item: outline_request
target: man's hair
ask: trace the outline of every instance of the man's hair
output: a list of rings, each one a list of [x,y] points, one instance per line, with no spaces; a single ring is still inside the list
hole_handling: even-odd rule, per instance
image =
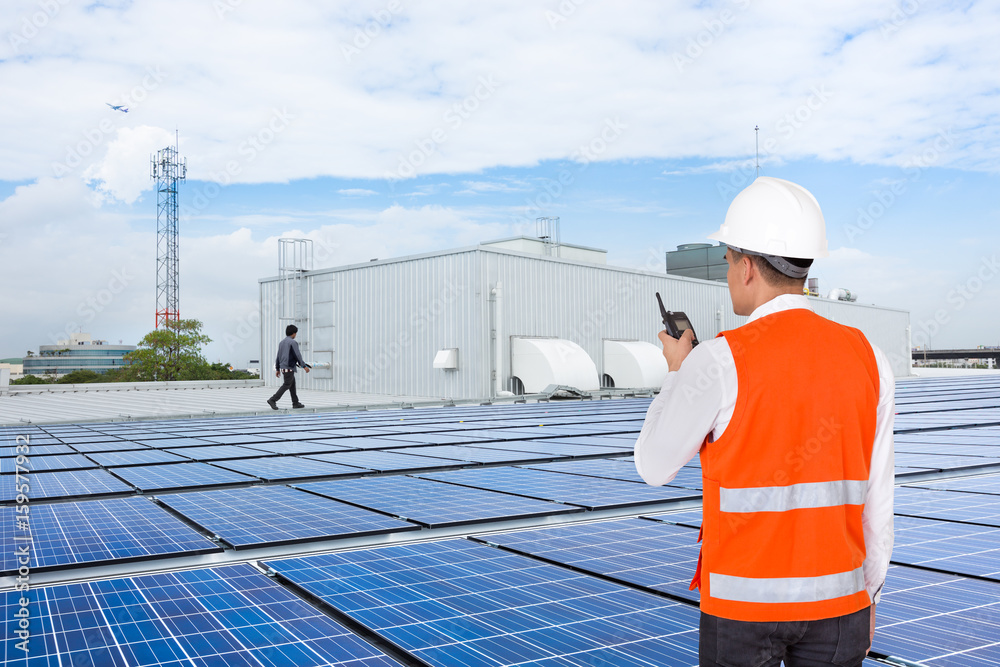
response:
[[[297,333],[298,329],[296,325],[292,324],[287,325],[285,330],[286,336],[290,336]]]
[[[766,283],[774,287],[801,287],[805,285],[806,277],[796,278],[783,274],[764,258],[760,256],[741,253],[730,248],[728,250],[732,256],[734,265],[745,256],[749,258],[760,273]],[[807,259],[783,257],[784,260],[797,267],[806,268],[811,267],[813,259]]]

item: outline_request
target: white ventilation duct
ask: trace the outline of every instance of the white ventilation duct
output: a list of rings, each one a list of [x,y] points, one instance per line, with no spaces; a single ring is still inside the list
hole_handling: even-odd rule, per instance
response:
[[[527,338],[513,337],[512,343],[511,374],[521,380],[525,393],[539,393],[550,385],[564,385],[584,391],[594,391],[600,388],[596,365],[583,348],[570,340],[550,338]]]
[[[660,388],[669,370],[661,349],[650,343],[643,341],[626,341],[604,340],[604,373],[612,378],[616,388]]]

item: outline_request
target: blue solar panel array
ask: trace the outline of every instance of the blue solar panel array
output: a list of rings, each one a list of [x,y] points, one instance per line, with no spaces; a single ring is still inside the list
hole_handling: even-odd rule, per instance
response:
[[[28,609],[35,621],[25,656],[14,643],[19,593],[4,592],[4,622],[7,627],[4,644],[4,664],[13,667],[34,667],[38,665],[89,665],[108,667],[207,665],[272,665],[366,667],[400,667],[398,663],[247,564],[210,569],[167,573],[34,589]]]
[[[235,548],[294,543],[310,540],[406,531],[417,529],[417,525],[398,520],[373,512],[336,501],[286,487],[272,486],[165,495],[158,500]]]
[[[33,505],[27,515],[17,513],[15,507],[0,508],[0,532],[4,544],[25,544],[15,541],[15,536],[30,534],[30,568],[39,571],[63,567],[109,561],[130,561],[166,555],[188,555],[221,551],[214,543],[144,498],[127,498]],[[19,568],[19,559],[14,549],[6,549],[2,555],[2,574],[11,574]]]
[[[671,487],[653,487],[615,480],[592,478],[531,469],[505,467],[479,470],[462,470],[453,472],[425,474],[421,477],[455,484],[575,505],[591,509],[626,507],[661,501],[698,498],[699,494],[690,490]]]
[[[479,541],[613,579],[695,602],[699,600],[697,591],[690,591],[689,587],[699,555],[698,531],[690,528],[639,519],[630,518],[597,523],[589,523],[487,535],[474,538]]]
[[[255,481],[252,477],[199,462],[124,467],[115,469],[115,473],[130,484],[143,491],[182,489],[206,486],[215,486],[235,484],[243,484]]]
[[[299,484],[297,487],[311,492],[410,520],[431,527],[458,525],[489,520],[520,518],[577,512],[580,508],[548,502],[402,476],[383,477]]]
[[[352,662],[353,649],[376,650],[345,629],[306,632],[341,613],[354,619],[347,624],[411,666],[416,662],[389,644],[409,650],[430,664],[520,664],[532,666],[694,664],[696,595],[687,590],[697,553],[701,472],[696,458],[665,488],[648,487],[638,478],[630,454],[650,400],[625,400],[259,416],[26,427],[0,434],[1,470],[13,470],[14,435],[30,435],[32,564],[52,585],[33,585],[40,612],[32,631],[37,664],[73,664],[74,659],[102,664],[169,664],[190,643],[195,664],[233,664],[265,658],[264,664],[394,665],[378,655]],[[897,489],[896,547],[879,617],[875,654],[940,666],[997,664],[1000,587],[1000,428],[983,424],[1000,400],[1000,381],[899,381],[897,438]],[[289,622],[309,639],[291,640],[237,620],[249,614],[216,568],[198,583],[219,594],[205,617],[176,580],[136,589],[139,579],[180,577],[167,572],[237,558],[291,564],[294,576],[259,589],[266,599],[312,594],[333,606],[306,607],[305,618]],[[88,567],[127,562],[136,576],[73,589],[63,583],[92,573]],[[10,486],[14,474],[0,474],[3,548],[9,553],[18,519]],[[198,652],[190,622],[230,652],[223,658]],[[337,639],[340,663],[304,647],[325,632]],[[625,594],[668,606],[622,612],[617,596]],[[479,537],[431,543],[435,530],[459,536],[467,523]],[[581,630],[571,639],[544,624],[559,618]],[[302,553],[340,546],[359,549],[303,558]],[[228,630],[213,626],[215,614],[236,625]],[[155,492],[156,502],[141,497],[97,498]],[[685,622],[668,631],[656,624],[676,621],[679,613]],[[73,623],[85,638],[66,632]],[[246,581],[262,576],[249,568]]]
[[[86,469],[86,470],[31,473],[28,477],[28,483],[30,487],[29,495],[32,500],[44,499],[75,498],[79,497],[134,493],[134,489],[103,470]],[[13,502],[19,494],[15,475],[1,475],[0,480],[0,502]]]
[[[267,566],[285,580],[305,590],[430,665],[534,665],[552,667],[569,664],[614,665],[692,665],[697,663],[697,609],[568,570],[462,540],[454,540],[267,562]]]

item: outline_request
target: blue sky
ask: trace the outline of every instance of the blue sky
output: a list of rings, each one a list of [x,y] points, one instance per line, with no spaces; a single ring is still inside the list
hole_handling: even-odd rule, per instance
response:
[[[172,142],[177,127],[190,175],[181,192],[181,313],[205,321],[209,358],[241,364],[258,356],[256,333],[243,335],[257,305],[257,277],[275,274],[278,237],[310,237],[324,266],[463,246],[530,232],[538,215],[560,215],[563,241],[608,249],[610,264],[644,267],[681,243],[701,241],[717,229],[732,198],[753,176],[755,126],[759,126],[762,173],[799,182],[815,193],[825,213],[832,256],[814,266],[822,291],[847,286],[864,302],[910,310],[914,341],[938,348],[1000,344],[997,175],[1000,164],[1000,94],[994,73],[1000,69],[1000,8],[985,2],[885,4],[731,0],[716,2],[444,2],[416,5],[399,0],[268,5],[231,0],[209,3],[182,0],[163,7],[121,1],[41,3],[17,0],[0,21],[0,91],[10,103],[0,109],[0,264],[4,281],[0,356],[15,356],[79,328],[103,339],[135,342],[152,327],[154,307],[155,201],[148,175],[149,153]],[[129,105],[129,114],[111,111],[104,102]]]

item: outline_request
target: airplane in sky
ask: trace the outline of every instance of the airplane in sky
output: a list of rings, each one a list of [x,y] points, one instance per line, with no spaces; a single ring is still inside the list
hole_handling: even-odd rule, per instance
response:
[[[124,105],[113,105],[109,103],[105,103],[114,110],[123,112],[124,113],[128,113],[128,108],[123,106]]]

